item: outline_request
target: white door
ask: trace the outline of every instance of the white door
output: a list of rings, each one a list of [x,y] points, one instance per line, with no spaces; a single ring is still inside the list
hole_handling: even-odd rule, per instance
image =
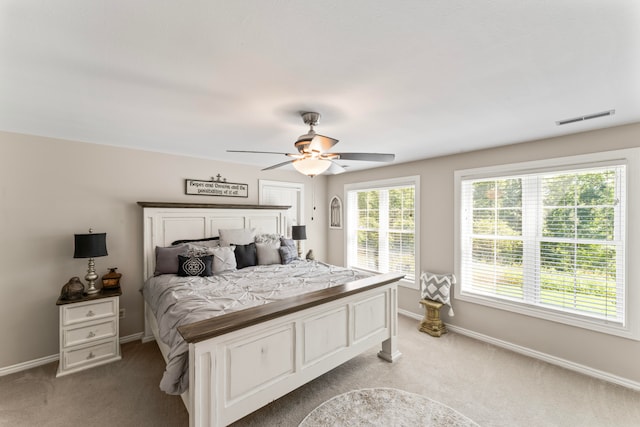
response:
[[[287,213],[287,224],[285,232],[285,237],[291,237],[291,225],[303,225],[304,211],[304,184],[299,183],[263,180],[259,180],[259,204],[264,205],[282,205],[291,206]]]

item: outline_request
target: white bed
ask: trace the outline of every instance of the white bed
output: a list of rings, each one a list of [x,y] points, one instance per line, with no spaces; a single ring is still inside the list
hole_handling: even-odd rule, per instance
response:
[[[401,356],[396,347],[397,323],[397,282],[403,275],[385,274],[371,277],[227,314],[180,327],[179,331],[189,345],[189,390],[182,395],[189,412],[190,426],[224,426],[235,421],[330,370],[375,345],[381,345],[380,357],[391,362]],[[203,238],[218,235],[218,229],[255,228],[258,232],[285,234],[287,206],[257,206],[153,203],[139,202],[143,209],[144,233],[144,279],[152,277],[154,270],[154,251],[156,246],[169,246],[174,240]],[[156,339],[166,360],[169,349],[158,337],[157,320],[145,304],[145,340]]]

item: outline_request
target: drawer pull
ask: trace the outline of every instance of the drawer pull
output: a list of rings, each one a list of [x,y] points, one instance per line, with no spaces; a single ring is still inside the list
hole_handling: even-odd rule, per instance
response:
[[[95,316],[95,313],[91,310],[89,310],[86,315],[86,317],[91,317]]]
[[[90,352],[88,356],[87,355],[87,360],[92,359],[96,356],[92,353],[94,352]]]
[[[92,331],[91,330],[87,336],[87,338],[91,338],[95,336],[96,334]]]

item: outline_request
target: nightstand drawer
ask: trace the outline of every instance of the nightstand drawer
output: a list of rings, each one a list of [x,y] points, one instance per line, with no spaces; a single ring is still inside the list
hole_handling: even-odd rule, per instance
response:
[[[65,329],[63,331],[63,347],[67,347],[75,345],[87,343],[100,340],[106,338],[111,337],[116,335],[116,320],[109,320],[101,323],[96,323],[92,325]]]
[[[63,306],[62,313],[62,325],[68,325],[116,315],[116,305],[117,301],[113,298],[96,301],[86,302]]]
[[[71,369],[84,364],[93,364],[103,359],[107,359],[115,357],[117,354],[117,342],[115,339],[99,344],[82,348],[70,350],[63,350],[62,354],[63,356],[62,364],[64,369]]]

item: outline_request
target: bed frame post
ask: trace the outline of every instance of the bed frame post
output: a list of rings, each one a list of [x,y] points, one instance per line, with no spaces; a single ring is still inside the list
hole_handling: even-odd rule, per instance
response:
[[[389,305],[388,310],[389,315],[390,337],[382,342],[382,348],[378,355],[382,359],[392,363],[399,358],[401,354],[397,347],[397,341],[398,329],[397,324],[398,320],[397,305],[397,284],[388,290],[389,295],[388,302]]]
[[[216,396],[217,388],[215,354],[215,347],[203,345],[200,343],[189,343],[189,383],[190,381],[188,412],[189,412],[189,427],[208,426],[221,426],[220,419],[219,408],[216,406],[219,401]]]

